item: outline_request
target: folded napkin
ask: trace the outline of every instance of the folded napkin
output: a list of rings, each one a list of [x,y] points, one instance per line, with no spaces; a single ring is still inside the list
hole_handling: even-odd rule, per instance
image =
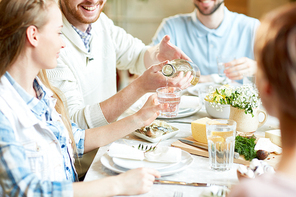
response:
[[[166,163],[176,163],[181,161],[181,149],[172,147],[159,146],[158,145],[154,151],[150,151],[146,152],[133,147],[125,144],[112,143],[110,147],[109,148],[108,154],[110,157],[114,157],[127,159],[140,160],[144,160],[153,162]]]
[[[150,151],[146,153],[145,154],[145,160],[153,162],[173,163],[176,163],[181,161],[181,149],[172,147],[167,147],[162,146],[158,147],[153,151]]]

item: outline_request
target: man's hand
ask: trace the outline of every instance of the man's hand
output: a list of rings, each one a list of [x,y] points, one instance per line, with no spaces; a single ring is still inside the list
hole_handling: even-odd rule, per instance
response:
[[[164,36],[161,42],[157,45],[155,46],[158,46],[156,56],[157,60],[161,62],[166,60],[183,59],[190,61],[192,60],[182,51],[177,47],[170,43],[170,38],[167,34],[166,36]]]
[[[193,78],[193,77],[190,72],[187,72],[185,76],[183,72],[180,72],[179,75],[173,78],[168,77],[166,80],[166,78],[161,72],[163,66],[169,62],[165,61],[158,64],[156,64],[150,67],[140,76],[133,82],[136,86],[138,91],[143,91],[143,95],[144,94],[148,92],[155,92],[157,88],[166,86],[167,85],[171,87],[178,87],[182,89],[186,89],[187,88],[191,85],[190,83]]]
[[[146,68],[149,68],[151,65],[168,60],[170,61],[176,59],[184,59],[190,61],[192,60],[182,51],[177,47],[171,43],[170,42],[170,37],[167,35],[163,37],[162,41],[158,44],[147,49],[146,53],[145,54],[144,60]]]
[[[243,76],[251,76],[255,74],[257,69],[257,65],[256,61],[253,60],[246,57],[244,57],[228,62],[229,63],[225,63],[225,68],[224,72],[229,79],[234,80],[239,80],[243,79]]]

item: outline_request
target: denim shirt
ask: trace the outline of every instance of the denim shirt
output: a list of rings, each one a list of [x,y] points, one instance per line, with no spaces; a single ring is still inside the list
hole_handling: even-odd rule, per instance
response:
[[[32,168],[32,161],[28,159],[27,153],[24,149],[23,144],[20,144],[15,133],[13,126],[1,110],[0,113],[0,165],[0,183],[3,190],[12,192],[8,195],[16,194],[23,195],[47,195],[62,196],[73,192],[72,183],[78,179],[74,168],[74,162],[72,150],[70,143],[67,129],[61,121],[56,121],[60,117],[52,117],[56,114],[59,116],[54,109],[56,99],[51,97],[52,92],[48,89],[39,81],[38,76],[34,81],[33,86],[37,94],[37,98],[30,95],[6,72],[4,76],[9,82],[20,97],[26,103],[25,107],[29,108],[33,115],[49,129],[53,135],[54,140],[59,147],[60,153],[57,158],[61,158],[63,166],[64,175],[60,177],[66,177],[55,180],[49,180],[39,176],[35,173],[32,173],[38,165]],[[77,148],[78,156],[82,156],[84,149],[84,143],[85,131],[78,128],[76,124],[72,123],[72,129]],[[16,184],[18,185],[19,189],[14,189]],[[49,135],[44,132],[44,135]]]

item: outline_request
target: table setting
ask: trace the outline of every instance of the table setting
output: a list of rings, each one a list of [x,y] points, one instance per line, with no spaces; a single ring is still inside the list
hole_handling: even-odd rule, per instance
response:
[[[137,167],[151,167],[156,169],[161,173],[161,178],[156,180],[151,190],[147,193],[138,196],[174,196],[174,192],[182,192],[184,196],[206,196],[210,193],[216,192],[218,196],[224,196],[232,186],[239,183],[239,176],[238,169],[245,168],[240,166],[249,166],[251,162],[234,150],[234,142],[238,131],[236,131],[237,126],[235,120],[235,126],[226,131],[225,124],[229,126],[229,121],[226,123],[219,123],[218,126],[222,124],[224,128],[215,127],[211,135],[207,137],[206,123],[210,120],[214,121],[218,118],[222,118],[228,121],[229,113],[225,116],[225,111],[222,117],[213,115],[206,106],[206,98],[209,94],[210,90],[221,87],[218,83],[210,82],[212,83],[198,84],[182,91],[177,111],[174,115],[163,113],[147,128],[140,128],[125,137],[105,146],[100,148],[90,168],[85,177],[85,181],[88,181],[118,174]],[[265,139],[265,132],[270,131],[277,130],[279,126],[277,118],[260,114],[256,119],[264,119],[263,123],[255,128],[256,129],[250,133]],[[146,94],[141,98],[122,115],[121,118],[134,113],[142,107],[150,94]],[[268,165],[275,169],[281,155],[271,152],[265,160]],[[194,130],[195,120],[200,127],[200,121],[204,119],[209,119],[202,123],[203,128],[198,127],[200,136],[200,130],[204,130],[204,135],[205,142],[199,142],[200,137],[196,137]],[[217,161],[222,158],[214,153],[223,153],[228,159],[226,165],[224,160],[217,166]],[[234,87],[238,87],[242,84],[233,83],[228,85]],[[208,139],[212,139],[212,144],[208,146]],[[213,151],[212,153],[208,151],[210,146]],[[227,141],[229,149],[225,149]],[[154,153],[149,156],[149,151]],[[172,111],[177,107],[173,106]],[[263,111],[262,106],[258,106]]]

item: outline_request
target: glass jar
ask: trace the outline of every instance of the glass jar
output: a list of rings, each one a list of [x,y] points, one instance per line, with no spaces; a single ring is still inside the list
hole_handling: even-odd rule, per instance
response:
[[[200,76],[200,71],[198,67],[198,66],[193,63],[183,59],[176,59],[171,61],[162,68],[162,74],[167,77],[174,77],[178,76],[179,73],[183,71],[186,76],[187,71],[188,72],[191,72],[191,75],[193,75],[193,78],[191,82],[192,85],[196,85],[198,83]]]

